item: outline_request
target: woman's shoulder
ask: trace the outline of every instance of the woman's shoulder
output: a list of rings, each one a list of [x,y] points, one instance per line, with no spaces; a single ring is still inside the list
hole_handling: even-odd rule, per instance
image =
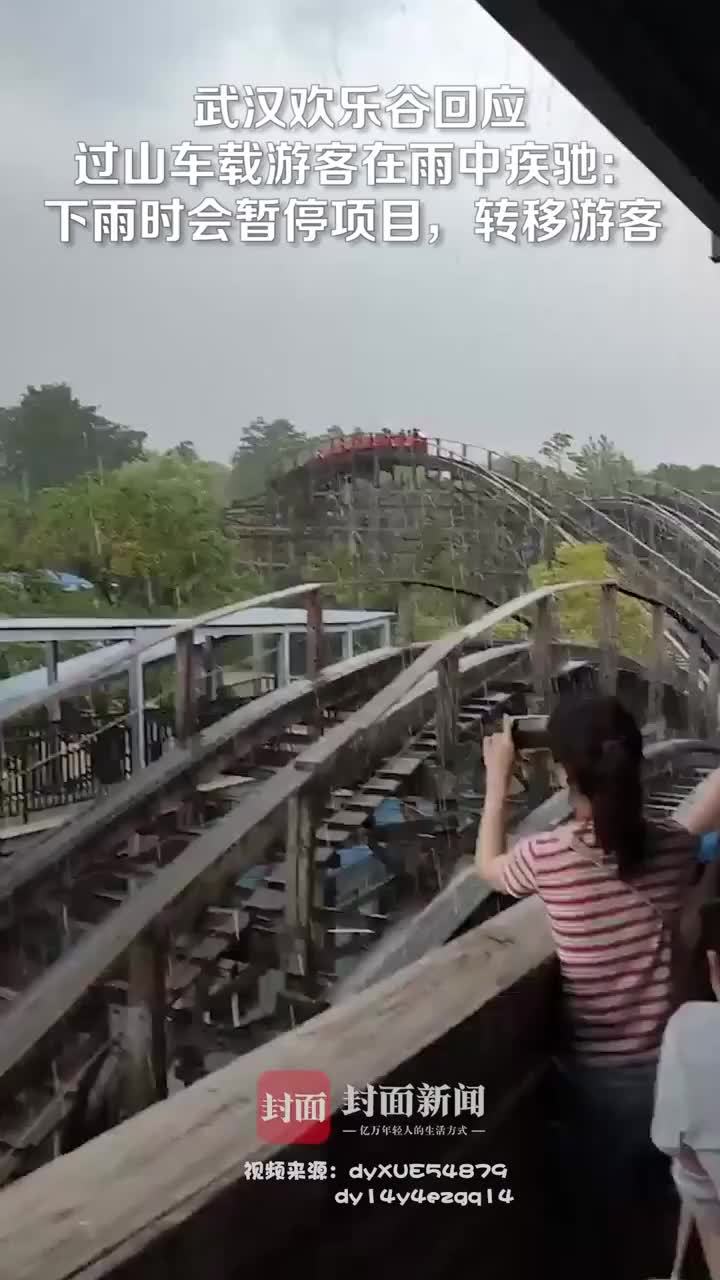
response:
[[[528,845],[532,846],[533,853],[540,856],[563,852],[570,849],[578,829],[578,823],[570,821],[566,821],[553,828],[538,832],[526,837]]]

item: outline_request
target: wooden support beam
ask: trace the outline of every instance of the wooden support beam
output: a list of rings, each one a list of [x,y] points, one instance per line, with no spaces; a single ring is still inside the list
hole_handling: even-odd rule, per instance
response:
[[[165,993],[166,952],[160,927],[152,926],[135,940],[128,952],[128,995],[124,1035],[124,1052],[122,1056],[123,1090],[126,1109],[131,1115],[167,1096],[167,1059],[165,1029],[166,1000]]]
[[[211,636],[206,636],[202,644],[202,662],[204,690],[204,695],[209,701],[214,701],[222,684],[222,672],[218,665],[218,647],[215,638]]]
[[[55,640],[50,640],[45,643],[47,679],[47,684],[51,686],[57,684],[59,677],[58,673],[59,667],[59,642]],[[48,704],[48,717],[51,723],[61,720],[61,703],[59,698],[54,698]]]
[[[265,635],[261,632],[253,632],[251,636],[252,652],[252,665],[254,673],[264,673],[266,669],[267,656],[266,654]]]
[[[652,608],[652,628],[651,649],[649,662],[650,676],[648,694],[648,706],[647,719],[651,722],[655,722],[663,718],[663,702],[666,656],[666,614],[665,607],[661,604],[654,604]]]
[[[408,585],[402,588],[399,593],[398,604],[398,622],[399,640],[401,644],[410,644],[415,640],[416,622],[416,605],[415,594],[412,586]]]
[[[441,772],[440,780],[443,800],[449,799],[455,790],[455,776],[457,749],[459,686],[459,653],[455,651],[447,656],[439,665],[437,675],[436,700],[436,725],[438,748],[438,760]]]
[[[532,677],[535,711],[540,714],[550,714],[554,705],[555,693],[553,678],[553,656],[554,602],[550,596],[538,600],[531,647],[531,657]],[[533,808],[541,804],[552,790],[551,759],[547,752],[536,752],[531,755],[528,767],[528,801]]]
[[[319,591],[313,591],[308,595],[306,603],[307,622],[306,627],[306,677],[315,684],[325,664],[326,645],[323,624],[322,602]],[[322,712],[318,701],[308,721],[308,726],[313,736],[318,737],[322,731]]]
[[[61,761],[59,757],[59,730],[62,714],[60,698],[54,698],[47,703],[48,721],[48,754],[50,758],[50,765],[51,775],[57,785],[61,786]],[[45,643],[47,676],[47,682],[50,687],[58,683],[59,654],[59,643],[55,640],[50,640]],[[32,784],[32,773],[27,773],[24,778],[23,797],[24,816],[27,821],[27,804],[28,792]]]
[[[284,687],[290,684],[290,636],[289,631],[285,630],[277,634],[278,647],[276,655],[276,679],[278,687]]]
[[[196,693],[194,675],[195,658],[194,649],[194,632],[192,628],[176,636],[176,683],[175,728],[177,741],[181,743],[186,742],[196,732],[197,718]]]
[[[687,708],[687,726],[689,734],[695,737],[702,732],[703,724],[703,700],[700,679],[700,674],[702,650],[702,638],[699,631],[693,631],[688,638]]]
[[[552,663],[553,621],[553,601],[549,595],[537,601],[535,625],[533,631],[531,655],[533,690],[538,713],[549,714],[552,708],[553,696]]]
[[[128,700],[131,747],[132,771],[135,775],[146,767],[145,720],[144,687],[143,666],[141,657],[134,656],[130,661],[128,667]]]
[[[287,823],[285,868],[286,890],[286,925],[287,945],[286,968],[289,987],[298,987],[309,995],[314,994],[316,987],[315,940],[313,936],[313,912],[317,895],[315,858],[314,854],[316,818],[315,807],[308,791],[290,797],[287,806]]]
[[[306,645],[306,673],[309,679],[315,680],[325,664],[326,658],[326,649],[323,625],[323,616],[320,592],[316,590],[308,595],[306,604],[307,618]]]
[[[599,681],[601,691],[608,695],[615,695],[617,688],[618,662],[618,595],[617,588],[613,583],[602,586],[600,604],[600,660]]]

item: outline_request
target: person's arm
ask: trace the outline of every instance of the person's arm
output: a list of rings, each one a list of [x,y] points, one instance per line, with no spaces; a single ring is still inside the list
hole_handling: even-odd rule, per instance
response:
[[[505,809],[515,755],[510,726],[507,722],[503,732],[486,738],[483,744],[483,752],[486,774],[486,794],[477,838],[475,860],[476,871],[481,879],[499,892],[516,897],[527,896],[537,891],[530,842],[526,840],[520,842],[508,853],[506,847]]]
[[[720,768],[716,768],[704,781],[698,789],[697,795],[692,799],[685,812],[678,815],[678,821],[693,834],[703,835],[707,833],[717,833],[720,829]]]

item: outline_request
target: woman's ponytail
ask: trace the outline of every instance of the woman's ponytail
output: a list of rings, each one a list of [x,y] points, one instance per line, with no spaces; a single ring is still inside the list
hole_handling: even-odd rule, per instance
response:
[[[602,752],[592,779],[590,799],[596,837],[604,850],[615,857],[621,878],[628,878],[641,867],[646,851],[646,828],[643,813],[643,791],[639,760],[633,758],[622,741],[612,739],[603,744]]]
[[[548,726],[551,749],[556,760],[565,768],[570,784],[590,802],[596,837],[605,852],[615,858],[621,877],[628,878],[641,868],[647,852],[647,829],[643,813],[643,789],[642,780],[643,746],[642,735],[633,717],[615,697],[593,697],[561,703],[551,717]]]

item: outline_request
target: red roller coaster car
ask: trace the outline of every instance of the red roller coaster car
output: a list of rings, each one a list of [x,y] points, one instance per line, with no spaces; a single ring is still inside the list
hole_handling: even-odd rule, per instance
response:
[[[336,437],[329,446],[317,451],[316,458],[321,459],[336,458],[340,455],[345,455],[371,451],[379,452],[391,449],[427,454],[428,450],[428,440],[416,431],[393,434],[389,432],[366,434],[357,433],[349,437]]]

